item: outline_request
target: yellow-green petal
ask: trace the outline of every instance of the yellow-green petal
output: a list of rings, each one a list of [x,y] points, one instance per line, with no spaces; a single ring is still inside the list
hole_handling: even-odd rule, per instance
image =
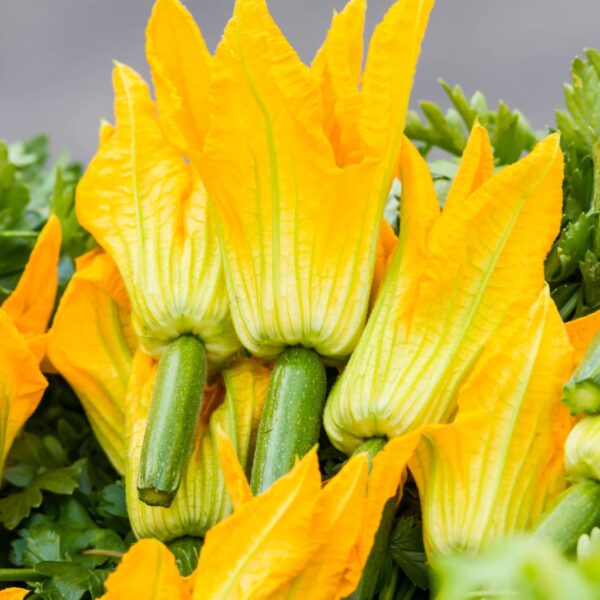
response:
[[[565,406],[561,402],[561,389],[573,366],[573,356],[564,325],[546,287],[530,310],[505,328],[485,350],[460,393],[458,416],[452,424],[435,426],[426,431],[410,467],[418,486],[422,504],[425,546],[429,555],[468,550],[477,551],[491,542],[530,527],[566,484],[563,447],[571,421]]]
[[[115,261],[123,278],[131,302],[133,324],[141,346],[148,353],[158,356],[167,344],[186,332],[196,334],[204,341],[210,361],[222,362],[238,350],[239,346],[231,324],[228,301],[223,293],[224,281],[216,231],[211,217],[203,184],[193,169],[165,139],[156,116],[156,107],[143,80],[132,70],[120,63],[114,70],[116,126],[112,135],[104,136],[98,151],[78,186],[76,201],[78,218]]]
[[[562,210],[562,159],[557,135],[545,139],[526,157],[492,177],[461,201],[454,201],[432,225],[432,217],[415,223],[402,221],[399,244],[366,329],[327,405],[325,423],[333,443],[349,452],[363,440],[376,436],[394,436],[426,424],[448,421],[454,415],[458,390],[483,349],[505,323],[515,319],[535,301],[544,285],[543,266],[545,257],[559,229]],[[403,201],[406,205],[413,196],[421,203],[431,195],[431,182],[425,184],[426,166],[421,164],[418,177],[403,176]],[[425,238],[421,244],[411,242],[409,248],[421,248],[410,261],[404,247],[404,235],[408,240]],[[422,194],[410,190],[414,186],[424,186],[430,191]],[[414,154],[413,165],[422,160]]]

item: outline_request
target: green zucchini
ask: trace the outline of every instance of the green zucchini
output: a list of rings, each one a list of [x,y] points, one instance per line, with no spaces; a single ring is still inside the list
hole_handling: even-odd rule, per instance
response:
[[[600,334],[597,334],[588,347],[582,359],[570,378],[569,382],[564,385],[563,390],[563,400],[569,408],[571,414],[575,415],[581,413],[592,414],[596,414],[600,413]]]
[[[534,531],[535,536],[558,545],[564,552],[569,553],[574,551],[580,536],[589,532],[595,527],[600,526],[600,482],[593,480],[588,480],[572,486],[563,493],[554,505],[539,521]]]
[[[259,426],[251,478],[251,487],[254,494],[259,494],[269,488],[273,482],[286,473],[293,467],[297,457],[303,457],[318,440],[322,423],[322,416],[326,392],[326,373],[320,357],[314,350],[301,347],[292,347],[285,350],[276,361],[270,380],[265,404]]]
[[[160,358],[149,413],[147,426],[143,441],[137,487],[139,499],[148,505],[166,507],[170,506],[176,494],[192,448],[199,421],[206,375],[206,355],[204,345],[200,339],[191,335],[183,335],[171,343]]]

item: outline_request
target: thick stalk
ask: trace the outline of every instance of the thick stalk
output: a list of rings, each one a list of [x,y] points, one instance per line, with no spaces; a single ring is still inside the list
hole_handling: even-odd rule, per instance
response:
[[[593,186],[592,209],[595,212],[600,212],[600,139],[596,139],[593,145],[592,152],[593,171],[594,169],[593,178]]]
[[[550,510],[539,521],[534,531],[535,536],[558,545],[564,551],[569,553],[575,550],[579,536],[588,533],[595,527],[600,526],[600,482],[593,480],[588,480],[576,484],[566,490]]]
[[[140,500],[149,505],[167,507],[171,504],[176,494],[192,448],[199,420],[206,374],[206,356],[204,346],[200,339],[191,335],[183,335],[170,344],[160,358],[142,448],[138,478],[138,493]]]
[[[41,581],[48,579],[48,576],[39,572],[34,569],[22,568],[4,568],[0,570],[0,582],[18,582]]]
[[[259,494],[269,488],[273,482],[286,473],[293,467],[297,457],[303,457],[318,440],[322,422],[322,416],[326,392],[326,373],[320,357],[314,350],[298,347],[285,349],[276,362],[270,379],[267,397],[259,425],[251,479],[251,486],[254,494]]]

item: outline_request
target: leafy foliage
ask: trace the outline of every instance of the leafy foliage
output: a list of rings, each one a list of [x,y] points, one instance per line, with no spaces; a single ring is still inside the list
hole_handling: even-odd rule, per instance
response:
[[[8,457],[0,506],[0,518],[5,530],[14,530],[9,543],[4,545],[10,551],[0,558],[4,566],[31,568],[46,578],[33,584],[36,593],[33,597],[42,599],[97,597],[102,591],[102,582],[133,540],[126,511],[123,484],[108,462],[96,441],[78,402],[70,388],[59,377],[51,377],[50,385],[41,405],[14,444]]]
[[[556,116],[557,125],[562,135],[562,142],[565,158],[564,202],[563,229],[548,258],[546,266],[546,278],[550,283],[553,295],[564,319],[582,316],[600,308],[600,226],[598,221],[600,208],[600,51],[586,50],[587,62],[577,57],[572,63],[572,84],[565,84],[565,98],[567,111],[557,111]]]
[[[422,153],[426,156],[432,148],[439,148],[459,158],[462,154],[470,131],[477,120],[490,134],[493,144],[496,165],[506,165],[516,161],[523,153],[532,149],[538,138],[525,117],[518,111],[512,111],[505,103],[500,102],[496,110],[490,110],[483,94],[477,91],[469,100],[459,85],[451,87],[442,80],[441,84],[453,106],[444,113],[436,104],[428,101],[420,101],[419,105],[427,122],[422,121],[417,112],[409,110],[406,127],[406,135],[418,144]]]
[[[49,157],[49,144],[47,136],[41,135],[28,140],[10,145],[0,141],[0,301],[4,299],[14,288],[27,261],[38,234],[52,211],[58,216],[61,222],[63,239],[60,273],[61,284],[65,286],[72,273],[74,259],[94,245],[93,239],[77,223],[74,208],[74,193],[76,184],[81,175],[81,166],[68,160],[65,155],[61,156],[50,169],[46,168]]]
[[[596,530],[585,545],[585,552],[580,549],[578,562],[569,561],[554,547],[531,537],[523,537],[507,540],[490,548],[478,556],[459,554],[442,558],[435,564],[437,596],[438,600],[453,600],[457,598],[471,598],[475,600],[487,598],[543,598],[547,600],[557,600],[569,597],[585,600],[599,598],[600,585],[598,566],[600,562],[600,530]]]
[[[545,269],[546,278],[551,288],[552,296],[565,320],[583,316],[600,308],[600,226],[599,222],[600,202],[600,51],[586,50],[586,60],[577,57],[572,64],[571,83],[565,85],[566,110],[556,111],[556,122],[565,159],[563,220],[561,232],[548,256]],[[492,142],[496,165],[499,169],[515,161],[524,153],[532,149],[541,135],[533,131],[526,118],[518,111],[512,111],[501,101],[496,110],[490,110],[483,94],[477,91],[469,100],[459,85],[453,87],[441,82],[452,105],[445,113],[434,103],[426,101],[419,102],[425,121],[414,111],[409,112],[406,130],[408,137],[415,141],[424,155],[436,148],[450,154],[450,158],[430,161],[430,167],[442,204],[456,171],[457,161],[465,146],[469,131],[476,120],[488,129]]]

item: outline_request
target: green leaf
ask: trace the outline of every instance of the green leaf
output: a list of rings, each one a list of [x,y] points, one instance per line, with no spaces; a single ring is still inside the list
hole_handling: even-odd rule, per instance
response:
[[[104,592],[104,583],[109,571],[105,570],[94,570],[70,562],[47,561],[37,564],[36,570],[50,578],[38,586],[38,597],[48,599],[79,600],[88,594],[93,598],[99,597]]]
[[[585,254],[584,260],[580,264],[583,288],[583,298],[584,306],[579,311],[578,316],[582,316],[594,310],[600,306],[600,262],[592,251],[588,250]]]
[[[392,558],[413,584],[422,589],[427,589],[429,586],[427,562],[423,545],[421,523],[413,514],[400,517],[392,533],[390,540],[390,551]]]
[[[551,546],[530,538],[523,537],[509,540],[496,544],[478,555],[466,554],[459,554],[437,558],[433,565],[436,578],[437,600],[455,600],[459,598],[468,598],[474,600],[486,600],[490,598],[513,598],[555,600],[574,598],[578,600],[592,600],[598,598],[599,588],[591,581],[587,579],[584,571],[563,557],[558,550]]]

